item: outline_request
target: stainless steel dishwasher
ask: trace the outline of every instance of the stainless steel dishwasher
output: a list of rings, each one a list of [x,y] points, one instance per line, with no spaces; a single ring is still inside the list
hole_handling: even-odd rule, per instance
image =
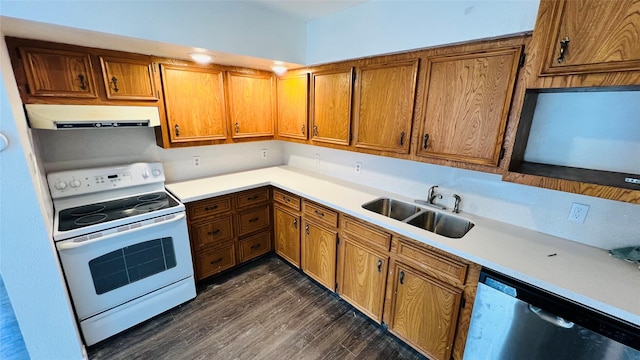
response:
[[[583,360],[640,360],[640,327],[611,317],[506,276],[484,269],[481,274],[474,305],[464,356],[464,360],[545,360],[560,359]]]

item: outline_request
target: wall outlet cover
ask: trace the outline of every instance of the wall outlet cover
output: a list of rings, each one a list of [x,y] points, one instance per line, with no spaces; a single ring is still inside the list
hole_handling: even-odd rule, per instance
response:
[[[267,149],[262,149],[261,152],[261,158],[263,159],[267,159],[268,154]]]
[[[577,203],[573,203],[570,211],[568,219],[572,221],[577,222],[582,224],[585,220],[589,210],[589,205]]]
[[[199,167],[201,163],[201,159],[200,156],[193,156],[192,159],[194,168],[195,167]]]
[[[356,174],[360,174],[362,169],[362,164],[360,162],[356,162],[355,165],[354,170]]]

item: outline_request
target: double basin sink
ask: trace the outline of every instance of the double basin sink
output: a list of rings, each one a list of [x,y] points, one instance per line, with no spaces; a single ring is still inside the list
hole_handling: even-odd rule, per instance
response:
[[[395,219],[428,231],[450,238],[462,238],[475,224],[463,218],[445,213],[416,206],[411,204],[388,198],[380,198],[361,205],[364,209]]]

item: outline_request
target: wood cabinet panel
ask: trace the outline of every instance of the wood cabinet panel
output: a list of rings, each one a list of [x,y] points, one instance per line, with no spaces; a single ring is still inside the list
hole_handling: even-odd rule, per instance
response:
[[[397,252],[399,257],[405,260],[414,261],[414,265],[420,268],[424,271],[430,272],[434,276],[439,277],[441,276],[455,284],[464,285],[466,278],[468,266],[466,264],[455,261],[431,251],[413,246],[401,240],[398,244]]]
[[[603,72],[626,70],[640,70],[640,0],[622,0],[612,1],[590,0],[573,1],[569,0],[559,0],[554,2],[553,20],[550,24],[549,33],[542,48],[544,61],[541,75],[573,74]]]
[[[311,106],[312,126],[311,133],[313,142],[321,142],[342,145],[349,145],[351,134],[351,107],[353,83],[353,68],[347,69],[339,69],[317,72],[312,75]]]
[[[213,198],[201,200],[191,203],[187,204],[187,210],[189,215],[189,219],[192,221],[210,217],[215,215],[229,211],[232,209],[232,203],[231,196],[222,196]]]
[[[263,228],[270,226],[270,217],[269,204],[265,204],[265,205],[255,208],[238,212],[238,236],[242,236]]]
[[[335,291],[336,279],[337,231],[332,229],[328,229],[314,223],[303,218],[302,255],[301,268],[306,274],[331,291]]]
[[[180,142],[214,140],[227,140],[227,118],[225,105],[223,72],[209,68],[200,68],[165,64],[161,64],[162,82],[169,134],[171,142]]]
[[[497,166],[499,159],[514,86],[518,68],[518,60],[522,50],[520,46],[503,49],[499,49],[438,57],[427,58],[427,87],[425,115],[420,134],[421,145],[416,153],[420,156],[429,156],[486,165]]]
[[[393,276],[393,287],[395,295],[392,316],[389,320],[389,330],[433,359],[450,359],[453,347],[453,343],[462,295],[462,290],[456,288],[429,277],[397,262],[394,270],[389,276]]]
[[[261,255],[265,254],[271,250],[271,242],[270,231],[265,231],[260,233],[253,235],[239,241],[239,251],[240,263],[245,262]]]
[[[97,98],[97,92],[90,55],[86,53],[71,51],[25,47],[20,47],[19,51],[26,74],[29,94],[33,96],[54,97],[67,97],[93,99]]]
[[[100,60],[107,99],[120,100],[158,100],[154,78],[152,60],[150,57],[146,59],[122,58],[104,56],[100,56]]]
[[[279,206],[274,206],[274,225],[275,249],[276,253],[293,265],[299,268],[300,266],[301,243],[300,236],[301,220],[300,215],[284,208]]]
[[[306,140],[308,132],[308,92],[309,76],[307,73],[289,77],[279,78],[277,80],[278,136],[288,138]]]
[[[403,153],[408,153],[411,139],[411,132],[413,121],[418,65],[419,59],[405,61],[364,66],[358,69],[355,97],[354,124],[355,132],[354,143],[356,147]]]
[[[377,248],[383,251],[389,251],[391,244],[391,234],[388,233],[373,227],[361,220],[349,217],[343,217],[341,227],[343,236],[352,237],[371,247]]]
[[[235,242],[229,242],[216,249],[200,255],[196,258],[197,263],[196,268],[198,281],[212,275],[216,274],[236,266]]]
[[[231,214],[212,220],[208,222],[196,225],[192,225],[192,241],[194,242],[195,246],[198,251],[203,251],[205,248],[215,246],[224,242],[232,240],[234,236],[233,227],[233,216]]]
[[[381,253],[374,251],[359,243],[347,238],[343,238],[339,246],[340,250],[339,265],[340,278],[338,280],[338,292],[340,296],[378,323],[382,322],[383,307],[385,295],[385,287],[387,278],[388,254]]]
[[[334,228],[338,226],[338,213],[335,211],[326,207],[304,200],[302,206],[302,212],[304,216],[310,219],[313,219],[326,225],[326,226]]]
[[[239,193],[235,196],[236,200],[236,207],[241,208],[251,206],[255,204],[264,202],[270,199],[269,192],[269,188],[265,187],[261,187],[263,188],[254,189]]]
[[[229,116],[233,138],[259,137],[274,136],[274,120],[275,104],[274,99],[275,93],[274,80],[272,75],[268,74],[250,74],[235,72],[228,72],[227,78],[228,80],[228,96]]]
[[[293,210],[300,211],[301,207],[301,200],[299,196],[280,190],[274,188],[273,194],[274,200],[278,203],[288,207]]]

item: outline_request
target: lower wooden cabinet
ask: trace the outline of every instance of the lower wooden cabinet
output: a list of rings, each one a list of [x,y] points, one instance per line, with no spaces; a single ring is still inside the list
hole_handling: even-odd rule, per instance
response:
[[[233,242],[228,242],[215,249],[200,254],[194,259],[196,267],[196,275],[199,280],[231,268],[237,264],[236,260],[235,243]]]
[[[278,206],[274,206],[274,222],[275,250],[277,254],[296,267],[300,267],[300,253],[301,248],[300,237],[301,220],[300,215],[294,212]]]
[[[303,224],[302,247],[302,256],[301,267],[304,272],[319,283],[329,289],[335,292],[336,282],[337,238],[337,222],[338,216],[337,212],[319,205],[305,201],[303,203]]]
[[[242,263],[267,253],[271,250],[271,240],[270,231],[267,230],[257,234],[249,236],[239,241],[239,254],[240,262]]]

